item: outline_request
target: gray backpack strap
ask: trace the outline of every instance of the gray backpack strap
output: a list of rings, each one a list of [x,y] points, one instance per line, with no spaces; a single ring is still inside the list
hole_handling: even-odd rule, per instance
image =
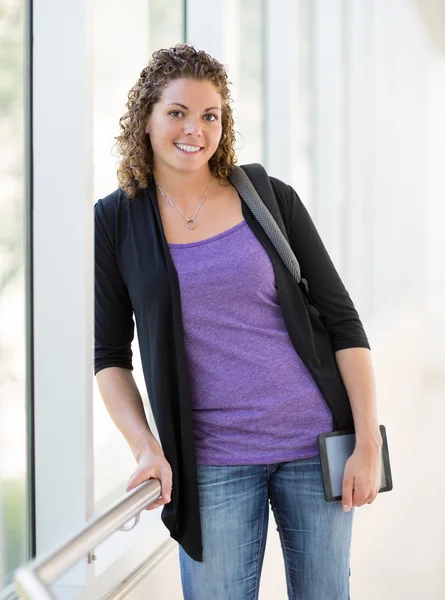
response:
[[[276,221],[273,217],[270,211],[266,206],[248,176],[242,168],[238,166],[234,166],[229,173],[228,179],[237,190],[243,200],[247,205],[271,241],[286,266],[298,284],[303,283],[307,293],[309,293],[308,286],[306,279],[302,278],[299,263]]]
[[[277,224],[285,239],[289,242],[288,232],[284,223],[283,216],[280,209],[275,192],[268,174],[264,167],[258,163],[247,164],[241,165],[241,169],[245,172],[259,195],[263,204],[267,207],[273,219]]]

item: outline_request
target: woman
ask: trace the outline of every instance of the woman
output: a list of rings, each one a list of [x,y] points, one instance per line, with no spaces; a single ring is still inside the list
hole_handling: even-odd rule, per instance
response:
[[[184,598],[192,600],[245,600],[257,598],[271,502],[282,544],[289,598],[342,600],[349,597],[349,568],[353,507],[373,502],[380,486],[380,442],[369,344],[359,318],[307,212],[294,190],[280,180],[270,178],[294,251],[310,287],[314,307],[310,307],[268,239],[227,176],[236,161],[233,119],[226,71],[218,61],[186,44],[157,52],[130,92],[117,143],[122,158],[118,172],[119,188],[96,204],[96,293],[95,368],[99,389],[110,414],[129,444],[139,466],[128,483],[128,491],[151,477],[161,480],[162,495],[149,509],[164,505],[162,519],[178,543]],[[324,501],[317,444],[318,433],[356,426],[356,447],[346,466],[342,503]],[[133,314],[136,322],[145,380],[161,443],[151,434],[132,372]],[[316,309],[323,318],[334,353],[323,351],[322,333],[312,331]]]

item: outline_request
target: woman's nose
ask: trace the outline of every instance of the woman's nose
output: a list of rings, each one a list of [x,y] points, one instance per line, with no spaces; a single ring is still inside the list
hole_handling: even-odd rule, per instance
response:
[[[186,121],[184,125],[184,132],[190,134],[200,135],[201,133],[201,125],[199,121],[199,120],[198,116],[197,118],[191,118]]]

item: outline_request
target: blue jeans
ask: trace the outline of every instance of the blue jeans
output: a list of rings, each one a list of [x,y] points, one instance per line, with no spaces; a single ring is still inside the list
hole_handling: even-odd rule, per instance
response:
[[[203,562],[194,561],[179,547],[179,554],[184,600],[254,600],[258,598],[260,577],[266,541],[270,501],[280,537],[284,560],[289,600],[349,600],[350,552],[354,508],[348,513],[343,512],[340,502],[327,503],[324,499],[321,474],[320,460],[318,456],[312,458],[267,465],[229,466],[216,466],[198,465],[198,477],[203,544]]]

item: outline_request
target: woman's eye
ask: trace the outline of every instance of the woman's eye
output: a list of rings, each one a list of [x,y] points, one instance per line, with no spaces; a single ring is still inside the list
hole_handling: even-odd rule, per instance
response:
[[[173,110],[168,112],[168,115],[174,117],[172,118],[176,118],[180,116],[184,116],[184,112],[177,110]],[[207,113],[204,117],[208,122],[213,122],[217,120],[218,118],[215,114],[211,113]]]

